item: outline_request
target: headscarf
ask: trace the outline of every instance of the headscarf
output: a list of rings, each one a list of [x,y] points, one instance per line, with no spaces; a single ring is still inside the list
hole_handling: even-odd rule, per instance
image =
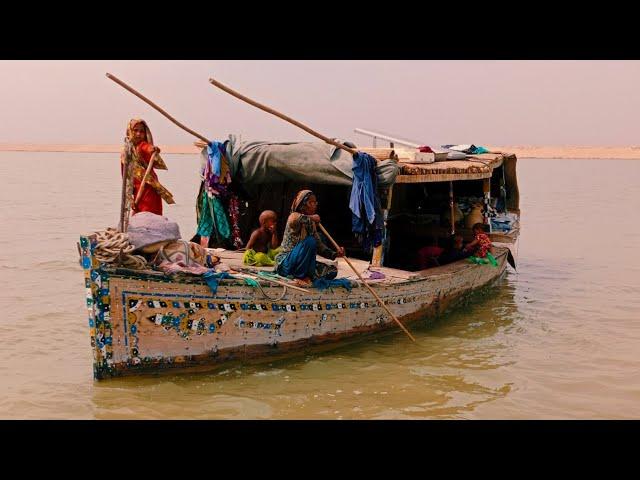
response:
[[[300,209],[303,208],[306,203],[309,199],[314,193],[310,190],[302,190],[298,192],[298,193],[292,203],[291,208],[291,213],[298,212],[299,214]]]
[[[145,120],[135,118],[130,120],[127,127],[126,136],[130,141],[133,141],[134,135],[133,129],[139,124],[143,125],[145,129],[145,137],[144,141],[149,142],[147,143],[153,144],[153,138],[149,128]]]
[[[125,136],[127,141],[133,144],[134,134],[134,129],[137,125],[142,124],[145,130],[145,137],[144,141],[154,146],[152,134],[145,120],[136,118],[129,120]],[[153,166],[154,169],[163,170],[167,170],[167,167],[160,155],[156,153],[156,157]],[[146,169],[146,164],[139,162],[144,164],[143,165]]]

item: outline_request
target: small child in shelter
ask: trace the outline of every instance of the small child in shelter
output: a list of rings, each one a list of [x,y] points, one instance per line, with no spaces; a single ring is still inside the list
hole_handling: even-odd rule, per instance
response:
[[[478,259],[489,259],[481,262],[482,263],[490,263],[495,266],[498,264],[493,256],[493,246],[489,236],[485,233],[483,223],[477,223],[473,225],[472,230],[474,234],[474,240],[464,247],[464,251],[470,253],[475,257]]]
[[[277,233],[277,215],[274,211],[266,210],[260,214],[259,219],[260,227],[253,231],[247,244],[245,253],[243,257],[243,263],[247,265],[258,266],[271,266],[275,265],[274,259],[281,249],[279,247],[280,243]]]

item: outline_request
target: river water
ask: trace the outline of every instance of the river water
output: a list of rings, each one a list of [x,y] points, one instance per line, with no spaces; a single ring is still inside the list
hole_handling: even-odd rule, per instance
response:
[[[79,235],[116,224],[119,211],[120,185],[117,154],[0,152],[0,218],[3,229],[0,241],[0,418],[93,419],[177,418],[182,419],[585,419],[604,418],[627,419],[640,417],[640,194],[640,160],[518,160],[518,176],[521,195],[522,229],[517,251],[518,273],[510,269],[496,285],[474,296],[466,305],[440,317],[435,323],[410,326],[417,342],[413,345],[402,332],[373,338],[328,352],[257,366],[235,367],[208,373],[137,377],[98,382],[92,379],[92,357],[86,315],[84,281],[76,247]],[[179,222],[183,236],[189,239],[195,228],[194,204],[198,185],[198,157],[186,155],[163,155],[171,170],[159,173],[161,180],[173,193],[178,205],[165,206],[165,214]]]

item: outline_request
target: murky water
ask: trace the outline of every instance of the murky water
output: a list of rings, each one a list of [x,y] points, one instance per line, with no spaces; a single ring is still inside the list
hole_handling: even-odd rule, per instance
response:
[[[0,418],[248,418],[252,419],[509,418],[640,418],[640,194],[640,162],[605,160],[520,160],[518,166],[523,226],[518,251],[519,273],[510,270],[500,283],[474,296],[467,304],[430,325],[411,325],[418,343],[412,344],[402,332],[373,338],[326,353],[258,366],[235,367],[208,374],[188,374],[118,379],[98,383],[92,379],[92,357],[84,303],[84,285],[75,245],[79,235],[117,223],[120,188],[117,154],[14,153],[2,152],[0,156],[0,221]],[[184,238],[194,233],[198,157],[165,154],[170,170],[159,174],[179,205],[166,207],[165,213],[179,222]]]

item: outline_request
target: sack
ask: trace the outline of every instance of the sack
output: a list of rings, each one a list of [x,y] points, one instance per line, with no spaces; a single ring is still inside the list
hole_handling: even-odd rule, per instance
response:
[[[209,253],[207,249],[196,243],[183,240],[176,240],[164,244],[159,250],[156,256],[155,263],[159,264],[164,261],[185,266],[193,266],[198,265],[211,268],[221,260],[218,257]]]

